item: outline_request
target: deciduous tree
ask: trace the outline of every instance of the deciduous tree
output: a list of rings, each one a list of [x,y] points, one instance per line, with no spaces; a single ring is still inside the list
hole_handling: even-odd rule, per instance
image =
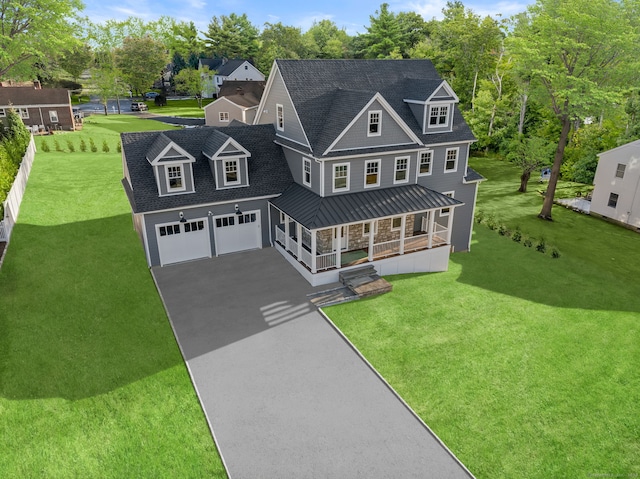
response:
[[[121,72],[123,80],[128,83],[133,91],[141,93],[150,88],[156,79],[158,79],[168,62],[168,55],[165,46],[160,42],[148,36],[138,38],[134,37],[125,37],[122,47],[116,51],[116,65]]]

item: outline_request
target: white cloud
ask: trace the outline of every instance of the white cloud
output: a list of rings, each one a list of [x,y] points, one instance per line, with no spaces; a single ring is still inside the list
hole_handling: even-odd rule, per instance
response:
[[[333,20],[334,15],[322,13],[317,13],[315,12],[299,18],[293,21],[294,26],[300,28],[304,32],[308,30],[315,22],[319,22],[323,20]]]
[[[412,11],[421,15],[427,21],[435,18],[439,20],[443,18],[442,10],[446,5],[446,0],[433,0],[425,2],[410,2],[397,11]]]
[[[464,4],[466,8],[470,9],[481,17],[490,16],[494,18],[506,18],[514,14],[525,11],[528,5],[526,2],[512,1],[504,1],[493,3],[486,1],[470,2]],[[446,7],[446,0],[430,0],[426,1],[414,1],[403,4],[398,4],[397,7],[393,7],[393,11],[412,11],[418,13],[427,21],[433,18],[440,20],[443,18],[442,10]]]

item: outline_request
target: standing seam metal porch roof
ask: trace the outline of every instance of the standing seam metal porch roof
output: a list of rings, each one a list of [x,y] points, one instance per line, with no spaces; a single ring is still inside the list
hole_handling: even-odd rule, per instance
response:
[[[441,208],[460,206],[463,202],[416,184],[324,197],[320,197],[311,191],[297,184],[293,184],[280,196],[270,201],[272,204],[309,230],[325,228],[344,224],[355,223],[391,216]]]

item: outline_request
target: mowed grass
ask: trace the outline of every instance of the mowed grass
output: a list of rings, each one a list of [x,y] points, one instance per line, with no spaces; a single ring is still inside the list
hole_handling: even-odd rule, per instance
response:
[[[163,115],[172,116],[192,118],[205,118],[203,107],[215,100],[213,99],[202,99],[202,108],[198,105],[198,101],[195,99],[184,99],[182,100],[167,100],[167,104],[165,106],[159,107],[155,105],[154,101],[150,100],[146,101],[150,112]]]
[[[120,155],[113,149],[111,153],[37,153],[19,217],[0,274],[0,465],[1,477],[94,478],[226,477],[204,417],[146,263],[139,239],[133,230],[128,204],[120,182],[122,171]],[[159,123],[127,117],[97,117],[80,132],[45,138],[93,137],[116,145],[119,131],[163,128]],[[43,138],[36,139],[38,149]]]
[[[493,159],[474,159],[472,165],[489,179],[481,185],[477,208],[493,212],[511,224],[518,224],[526,235],[549,237],[563,252],[558,260],[525,247],[478,224],[475,228],[471,252],[453,254],[448,272],[390,277],[395,290],[383,296],[327,308],[328,315],[421,417],[478,478],[537,478],[636,477],[640,472],[640,298],[637,279],[640,273],[640,234],[559,207],[554,210],[555,223],[547,223],[535,218],[542,201],[534,189],[526,195],[517,194],[518,171]]]

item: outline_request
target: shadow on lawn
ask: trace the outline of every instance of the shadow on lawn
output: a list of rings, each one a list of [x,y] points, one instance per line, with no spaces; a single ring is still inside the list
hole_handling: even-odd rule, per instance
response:
[[[556,307],[595,310],[627,311],[634,312],[640,311],[640,299],[633,283],[613,273],[599,270],[597,266],[584,260],[572,261],[567,255],[557,259],[541,254],[533,248],[527,248],[483,227],[476,226],[474,233],[474,240],[470,253],[460,253],[451,255],[451,261],[461,266],[461,272],[458,281],[472,286],[538,303]]]
[[[46,227],[19,223],[15,228],[0,275],[0,348],[2,352],[0,360],[0,395],[10,399],[31,399],[55,397],[76,400],[109,392],[181,364],[182,360],[146,264],[140,243],[132,228],[129,214],[101,219]]]

